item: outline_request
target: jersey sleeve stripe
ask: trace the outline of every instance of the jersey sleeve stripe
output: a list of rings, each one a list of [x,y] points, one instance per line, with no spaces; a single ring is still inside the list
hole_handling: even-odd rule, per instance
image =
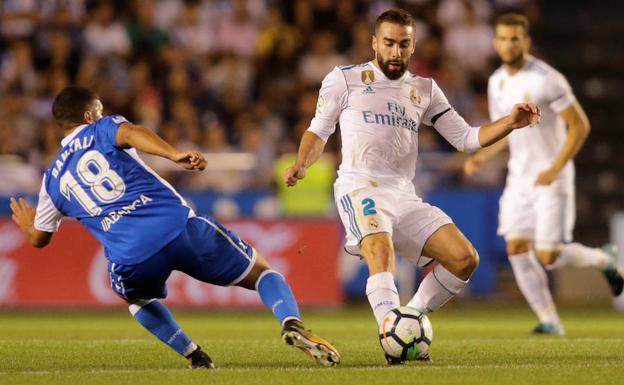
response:
[[[432,125],[434,125],[438,119],[451,110],[451,108],[450,107],[445,110],[433,116],[431,120]]]

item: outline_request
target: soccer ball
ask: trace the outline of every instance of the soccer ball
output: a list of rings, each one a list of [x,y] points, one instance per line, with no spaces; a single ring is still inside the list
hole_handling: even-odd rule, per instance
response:
[[[380,343],[384,351],[390,356],[404,361],[413,360],[424,357],[427,353],[432,341],[433,332],[431,323],[427,316],[417,309],[408,307],[400,307],[390,311],[384,316],[379,329],[379,337]]]

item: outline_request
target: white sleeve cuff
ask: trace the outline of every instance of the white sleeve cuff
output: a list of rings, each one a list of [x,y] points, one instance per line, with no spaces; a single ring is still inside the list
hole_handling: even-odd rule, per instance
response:
[[[464,152],[472,153],[482,148],[482,145],[480,144],[479,137],[480,127],[471,127],[469,132],[466,138],[466,142]]]

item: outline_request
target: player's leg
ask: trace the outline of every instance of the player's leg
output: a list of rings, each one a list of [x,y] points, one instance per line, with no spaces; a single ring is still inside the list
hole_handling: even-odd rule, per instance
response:
[[[222,286],[236,285],[252,290],[257,290],[263,302],[274,314],[282,326],[282,335],[286,342],[299,348],[323,365],[334,365],[340,362],[340,355],[330,343],[306,330],[301,319],[297,303],[290,287],[282,275],[271,268],[267,261],[249,244],[211,217],[197,217],[189,220],[189,238],[194,251],[176,268],[201,281]]]
[[[282,326],[282,338],[288,344],[298,348],[323,366],[330,366],[339,364],[341,359],[340,354],[328,341],[306,329],[300,315],[297,303],[289,285],[281,274],[271,268],[269,263],[255,250],[256,260],[250,272],[236,285],[252,290],[256,290],[266,307],[271,310]]]
[[[168,257],[185,248],[182,237],[178,237],[152,257],[137,265],[121,265],[110,263],[109,268],[111,286],[116,293],[128,303],[130,313],[139,324],[161,341],[182,356],[190,360],[190,368],[213,368],[214,366],[209,356],[183,331],[165,305],[158,301],[157,298],[165,298],[167,294],[165,283],[172,270],[171,264]]]
[[[517,285],[531,308],[538,317],[540,322],[534,330],[534,334],[546,334],[563,335],[563,328],[553,299],[549,288],[547,275],[537,258],[533,249],[531,240],[527,239],[507,239],[507,251],[512,269]]]
[[[542,213],[547,213],[544,218],[537,226],[537,231],[541,240],[536,246],[538,257],[547,269],[556,269],[566,267],[593,267],[601,270],[610,286],[612,295],[616,297],[622,293],[624,286],[624,280],[622,276],[622,268],[617,265],[617,259],[612,245],[606,245],[602,248],[593,248],[571,241],[575,217],[574,190],[570,187],[565,194],[547,190],[541,194],[538,204]]]
[[[400,301],[397,287],[394,280],[395,262],[395,252],[390,235],[386,232],[367,235],[360,243],[360,252],[368,266],[369,272],[369,278],[367,279],[366,292],[367,297],[378,325],[382,322],[385,315],[391,310],[400,306]]]
[[[429,236],[421,253],[440,262],[423,280],[413,298],[408,302],[407,306],[416,308],[426,313],[435,311],[461,291],[478,265],[479,259],[477,252],[467,239],[454,224],[448,223],[438,228]]]
[[[253,266],[247,275],[235,284],[250,290],[256,290],[265,306],[271,310],[282,326],[289,320],[297,320],[301,321],[301,318],[297,303],[290,287],[283,275],[272,269],[268,262],[255,250],[255,261]]]
[[[378,325],[382,322],[384,316],[391,310],[400,306],[398,291],[394,281],[395,255],[392,237],[392,223],[395,217],[392,213],[395,208],[394,199],[400,192],[379,187],[372,188],[360,188],[345,194],[336,193],[336,202],[341,220],[345,228],[346,236],[346,243],[345,248],[349,253],[361,256],[368,265],[369,275],[366,286],[366,294]]]
[[[535,253],[533,241],[537,234],[536,227],[543,220],[543,215],[538,217],[540,210],[536,204],[538,191],[522,181],[515,183],[513,181],[506,186],[500,201],[498,234],[504,237],[507,243],[507,253],[517,285],[531,308],[538,317],[540,322],[533,332],[550,331],[554,334],[560,334],[563,330],[549,287],[548,278]]]

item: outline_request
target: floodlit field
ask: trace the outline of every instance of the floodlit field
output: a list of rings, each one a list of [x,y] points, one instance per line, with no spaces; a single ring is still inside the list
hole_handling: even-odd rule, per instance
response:
[[[108,384],[260,384],[267,385],[290,384],[382,384],[386,385],[405,384],[619,384],[624,382],[624,314],[617,314],[608,309],[567,308],[562,311],[568,334],[565,338],[529,337],[528,332],[536,322],[527,308],[507,305],[469,307],[465,306],[445,309],[431,317],[434,328],[431,363],[413,363],[399,367],[386,367],[376,338],[373,317],[366,308],[330,312],[306,311],[304,316],[310,328],[332,341],[342,354],[343,362],[339,368],[320,368],[300,352],[283,344],[279,337],[279,327],[271,316],[263,311],[237,313],[221,312],[174,312],[182,325],[211,355],[219,369],[209,371],[192,371],[186,368],[186,362],[148,334],[125,312],[0,312],[0,384]]]

